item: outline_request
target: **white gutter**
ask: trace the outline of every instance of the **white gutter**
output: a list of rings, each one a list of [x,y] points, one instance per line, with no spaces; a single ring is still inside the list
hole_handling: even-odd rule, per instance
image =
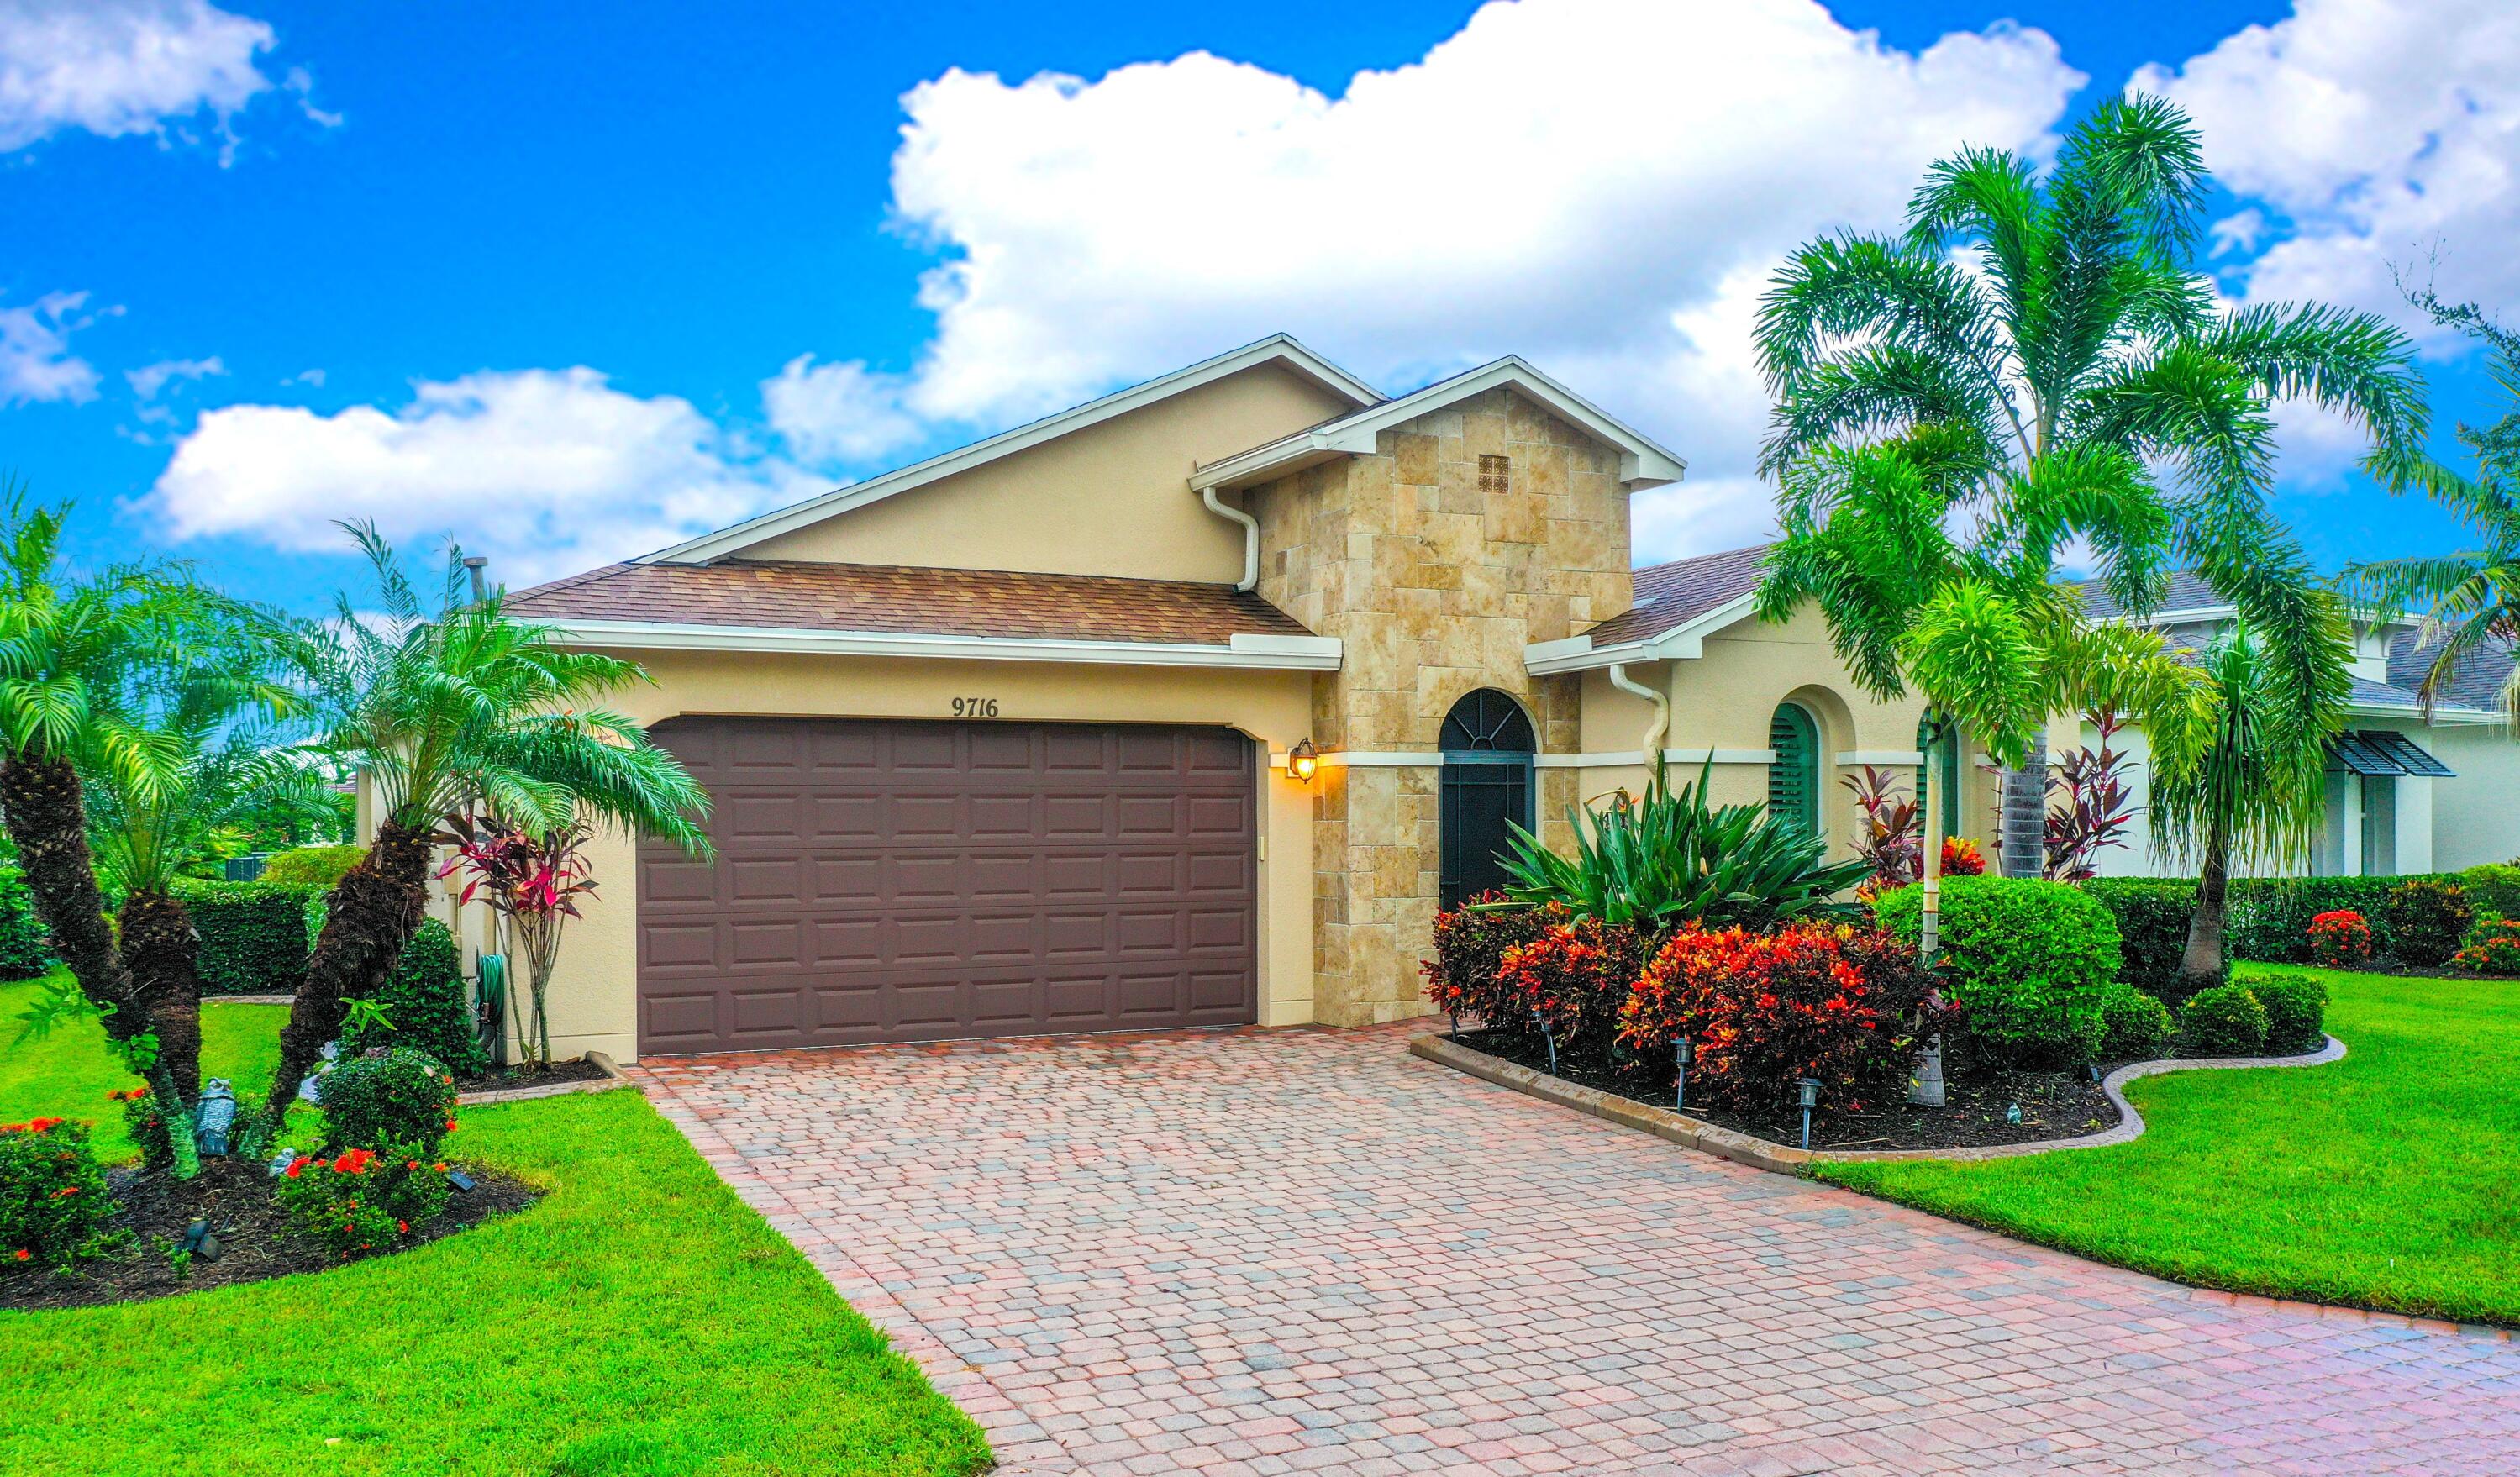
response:
[[[1338,670],[1344,655],[1338,638],[1237,633],[1224,644],[1116,642],[1036,638],[1006,638],[711,625],[676,622],[580,620],[559,625],[560,640],[570,646],[627,649],[681,649],[983,660],[1313,671]]]
[[[1219,501],[1215,486],[1199,488],[1203,505],[1211,512],[1241,524],[1244,530],[1244,566],[1242,578],[1234,588],[1240,593],[1249,593],[1255,589],[1259,580],[1260,546],[1260,529],[1256,519],[1250,514],[1227,506]]]
[[[1612,663],[1607,670],[1608,680],[1618,690],[1645,698],[1654,705],[1654,716],[1645,731],[1640,752],[1659,756],[1670,726],[1670,702],[1666,694],[1638,683],[1628,677],[1623,663]]]

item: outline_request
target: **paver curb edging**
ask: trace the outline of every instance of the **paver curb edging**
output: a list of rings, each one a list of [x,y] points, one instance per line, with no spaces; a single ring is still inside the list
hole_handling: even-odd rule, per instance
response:
[[[2344,1058],[2346,1047],[2331,1035],[2318,1052],[2293,1056],[2165,1059],[2127,1064],[2110,1073],[2100,1086],[2122,1114],[2120,1123],[2104,1131],[2069,1139],[1952,1149],[1807,1150],[1785,1146],[1600,1090],[1577,1085],[1471,1049],[1439,1034],[1422,1034],[1410,1039],[1411,1053],[1495,1084],[1693,1148],[1774,1173],[1799,1176],[1813,1163],[1855,1163],[1926,1159],[1982,1160],[2130,1142],[2144,1132],[2144,1120],[2124,1096],[2124,1085],[2144,1077],[2184,1070],[2322,1065]]]
[[[602,1092],[638,1086],[623,1074],[608,1053],[589,1050],[584,1058],[599,1067],[605,1075],[601,1078],[511,1089],[485,1089],[459,1093],[458,1105],[484,1105],[536,1099],[581,1093]]]
[[[2121,1121],[2109,1129],[2069,1139],[1952,1149],[1896,1149],[1826,1151],[1814,1155],[1819,1162],[1835,1163],[1890,1162],[1928,1159],[1978,1161],[2132,1142],[2146,1130],[2144,1119],[2124,1095],[2124,1086],[2141,1078],[2187,1070],[2321,1066],[2344,1058],[2348,1050],[2341,1041],[2329,1034],[2321,1051],[2301,1055],[2254,1057],[2172,1058],[2131,1063],[2113,1070],[2101,1083],[2102,1090],[2121,1112]]]

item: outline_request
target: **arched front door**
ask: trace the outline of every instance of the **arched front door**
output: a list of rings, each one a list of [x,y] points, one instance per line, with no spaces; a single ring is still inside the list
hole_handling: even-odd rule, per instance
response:
[[[1442,764],[1439,786],[1440,904],[1448,910],[1478,893],[1504,885],[1507,873],[1498,857],[1510,848],[1509,824],[1533,828],[1533,759],[1537,741],[1531,722],[1513,697],[1483,688],[1464,695],[1449,712],[1441,732]]]

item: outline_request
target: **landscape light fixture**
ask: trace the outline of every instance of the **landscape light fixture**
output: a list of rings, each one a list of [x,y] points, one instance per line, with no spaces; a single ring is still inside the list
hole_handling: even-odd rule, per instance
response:
[[[1287,754],[1285,764],[1286,773],[1298,782],[1309,783],[1314,777],[1319,765],[1318,753],[1311,739],[1307,738],[1298,741]]]
[[[1797,1083],[1799,1103],[1802,1115],[1802,1127],[1801,1147],[1807,1151],[1811,1145],[1811,1127],[1813,1111],[1817,1104],[1822,1084],[1818,1079],[1802,1078]]]
[[[1675,1093],[1675,1110],[1685,1108],[1685,1095],[1686,1079],[1693,1054],[1693,1046],[1687,1036],[1675,1037],[1676,1060]]]

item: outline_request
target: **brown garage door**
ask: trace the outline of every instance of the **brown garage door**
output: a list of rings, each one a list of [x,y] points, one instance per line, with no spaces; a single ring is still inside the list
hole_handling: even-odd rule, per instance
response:
[[[1235,732],[1207,728],[694,718],[661,723],[653,733],[711,791],[716,861],[698,864],[665,843],[643,843],[638,861],[640,1050],[667,1053],[1252,1022],[1256,1017],[1256,871],[1253,745]]]

